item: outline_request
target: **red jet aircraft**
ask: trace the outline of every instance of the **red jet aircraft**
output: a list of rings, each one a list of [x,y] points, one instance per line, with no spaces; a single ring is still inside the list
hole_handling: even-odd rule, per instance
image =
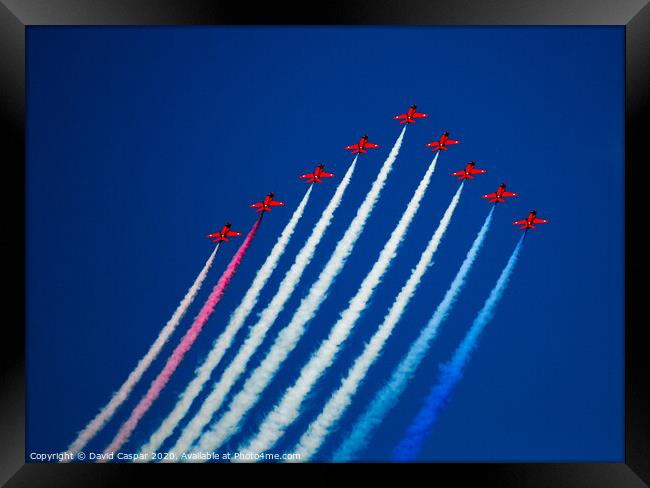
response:
[[[272,192],[265,197],[265,199],[261,202],[254,203],[248,206],[257,209],[256,212],[260,212],[271,211],[270,207],[275,206],[284,206],[286,203],[274,200],[274,193]]]
[[[332,173],[324,172],[324,164],[319,164],[315,169],[313,173],[310,173],[299,176],[299,178],[303,179],[307,179],[307,183],[320,182],[324,181],[320,178],[330,178],[336,176]]]
[[[482,198],[489,199],[489,203],[497,202],[505,202],[504,197],[514,197],[519,195],[517,193],[505,191],[506,189],[506,183],[500,184],[496,193],[485,194]]]
[[[465,169],[457,172],[451,173],[451,177],[452,176],[458,177],[458,181],[465,179],[474,179],[473,175],[478,174],[485,174],[487,170],[479,169],[475,169],[475,161],[470,161],[467,165]]]
[[[209,234],[206,237],[210,239],[213,239],[213,243],[226,241],[227,242],[229,241],[228,237],[241,236],[240,232],[231,231],[231,223],[227,223],[222,227],[221,231]]]
[[[380,146],[377,144],[375,144],[368,141],[368,136],[366,133],[360,140],[358,144],[350,145],[344,148],[347,150],[351,150],[351,154],[362,153],[367,153],[366,149],[374,148],[378,148]]]
[[[439,140],[426,144],[427,147],[432,147],[432,151],[441,150],[448,150],[447,145],[453,145],[461,143],[459,140],[455,140],[449,139],[449,132],[445,131],[441,136]]]
[[[513,222],[513,225],[520,225],[519,229],[533,229],[537,227],[533,224],[545,224],[550,221],[544,219],[540,219],[536,217],[537,213],[536,210],[532,210],[529,214],[527,218]]]
[[[409,107],[408,113],[397,115],[392,119],[397,120],[401,120],[400,124],[415,123],[414,119],[421,118],[426,118],[429,116],[424,113],[420,113],[416,111],[416,106],[415,104]]]

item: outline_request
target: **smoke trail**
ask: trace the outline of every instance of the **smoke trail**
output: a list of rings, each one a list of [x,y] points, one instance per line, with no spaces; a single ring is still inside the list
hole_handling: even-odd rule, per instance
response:
[[[350,299],[348,307],[343,311],[327,338],[312,355],[310,359],[302,369],[298,378],[294,385],[287,389],[280,401],[262,422],[257,435],[240,450],[257,453],[269,450],[285,432],[287,427],[298,418],[302,403],[326,369],[332,365],[342,345],[348,337],[357,321],[365,309],[373,294],[396,255],[399,247],[418,209],[427,189],[434,171],[439,153],[436,153],[401,217],[385,244],[377,260],[362,282],[356,294]]]
[[[193,323],[181,340],[168,359],[163,369],[151,384],[147,392],[132,412],[127,421],[123,424],[115,437],[103,453],[117,452],[127,440],[141,419],[158,397],[205,325],[225,292],[227,286],[236,272],[260,225],[263,213],[256,221],[246,238],[231,260],[228,266],[214,287],[207,300],[199,312]]]
[[[438,384],[433,387],[426,400],[423,407],[407,430],[404,437],[393,453],[394,460],[401,461],[414,460],[421,448],[423,442],[430,432],[442,409],[447,403],[454,387],[462,377],[464,368],[469,360],[472,352],[476,348],[480,334],[493,317],[497,306],[506,288],[519,256],[524,240],[523,234],[482,308],[478,313],[471,327],[448,363],[441,366]]]
[[[292,265],[280,284],[278,290],[266,308],[261,312],[259,320],[256,325],[252,327],[247,338],[233,360],[223,373],[220,381],[216,383],[198,412],[185,428],[171,452],[180,454],[187,451],[195,440],[200,436],[203,429],[210,421],[212,417],[222,404],[227,394],[237,380],[243,373],[248,362],[251,357],[263,341],[266,334],[290,297],[298,284],[303,272],[315,255],[316,249],[332,220],[334,213],[338,207],[349,184],[356,166],[357,158],[356,156],[343,178],[336,191],[303,247],[296,257]]]
[[[405,132],[403,129],[377,176],[375,181],[348,228],[336,247],[330,259],[305,297],[301,301],[289,324],[279,334],[270,350],[262,362],[254,371],[232,402],[228,411],[208,432],[204,433],[196,447],[200,451],[212,451],[224,442],[237,431],[240,421],[258,399],[260,394],[271,380],[284,360],[305,331],[305,326],[313,317],[327,294],[329,288],[343,267],[364,227],[366,222],[376,203],[399,152]]]
[[[453,197],[438,226],[407,281],[400,291],[379,328],[366,345],[364,351],[357,358],[339,387],[329,400],[317,418],[309,426],[307,430],[300,439],[297,445],[292,451],[300,453],[301,461],[307,461],[317,452],[327,436],[347,409],[370,368],[381,353],[384,345],[390,336],[394,328],[399,322],[411,299],[414,295],[425,272],[432,263],[433,257],[447,229],[459,200],[464,183],[462,183]]]
[[[394,406],[421,362],[429,348],[431,341],[436,337],[440,324],[446,319],[463,287],[467,277],[484,241],[485,236],[491,224],[494,208],[493,206],[466,256],[458,272],[442,300],[429,321],[416,340],[411,346],[407,354],[398,365],[387,384],[377,393],[369,406],[355,425],[351,434],[337,450],[334,455],[334,461],[345,461],[350,459],[361,449],[366,445],[372,432],[381,422],[389,410]]]
[[[211,351],[198,370],[196,375],[182,394],[172,411],[152,435],[147,443],[140,448],[141,453],[156,451],[168,437],[172,435],[177,426],[186,415],[194,401],[210,378],[213,371],[219,364],[225,353],[231,345],[237,333],[243,325],[256,304],[260,293],[275,269],[289,242],[309,200],[314,185],[310,185],[302,200],[296,209],[261,268],[258,271],[250,287],[239,305],[232,314],[228,324],[224,330],[214,342]]]
[[[219,242],[209,257],[199,274],[181,302],[148,351],[140,360],[134,369],[111,399],[83,430],[79,434],[77,438],[67,450],[74,455],[84,448],[89,441],[99,432],[112,417],[115,412],[128,397],[145,372],[155,359],[180,322],[198,293],[212,265],[219,247]]]

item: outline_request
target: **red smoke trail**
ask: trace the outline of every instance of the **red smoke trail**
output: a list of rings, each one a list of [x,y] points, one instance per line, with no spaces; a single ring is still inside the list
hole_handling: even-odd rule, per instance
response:
[[[128,419],[121,427],[118,433],[104,452],[106,454],[118,451],[121,447],[127,441],[139,422],[160,394],[179,365],[193,344],[224,294],[227,287],[244,257],[261,223],[262,215],[255,223],[244,241],[233,257],[191,326],[173,352],[167,361],[163,369],[151,384],[148,391],[135,408]]]

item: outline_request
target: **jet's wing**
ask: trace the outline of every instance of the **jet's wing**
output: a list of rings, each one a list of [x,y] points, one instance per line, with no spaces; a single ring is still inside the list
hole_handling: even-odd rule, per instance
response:
[[[479,169],[473,168],[475,169],[471,169],[471,174],[485,174],[487,171],[483,169]]]
[[[513,222],[513,225],[525,225],[527,224],[527,220],[526,219],[522,219]]]
[[[232,231],[228,231],[227,234],[228,237],[235,236],[241,236],[241,234],[240,232]]]
[[[428,147],[433,147],[437,148],[439,145],[439,141],[434,141],[425,145]]]
[[[368,143],[365,144],[365,148],[376,148],[381,147],[377,144],[368,142]]]
[[[463,170],[459,171],[456,172],[452,173],[451,172],[451,176],[457,176],[455,177],[463,176],[465,175],[465,171]]]
[[[514,197],[519,195],[517,193],[505,191],[505,192],[502,193],[502,197]]]
[[[534,224],[545,224],[549,222],[549,220],[536,218],[533,221]]]
[[[359,144],[354,144],[345,147],[346,150],[354,150],[359,148]]]
[[[276,201],[274,200],[269,203],[270,206],[284,206],[285,204],[284,202]]]
[[[496,193],[490,193],[483,196],[481,197],[484,198],[491,199],[496,198]]]
[[[254,203],[248,206],[251,208],[261,208],[263,206],[263,202],[256,202],[258,203]]]
[[[416,112],[411,116],[414,118],[427,118],[428,116],[428,115],[424,113],[420,113]]]
[[[447,145],[453,145],[458,144],[461,142],[458,140],[447,139],[445,143]]]
[[[335,176],[335,174],[323,171],[322,172],[321,170],[320,177],[326,178],[330,178]]]
[[[394,120],[398,120],[407,118],[407,114],[401,114],[393,117]]]
[[[309,174],[304,174],[299,176],[299,178],[304,179],[312,179],[314,178],[314,174],[312,173],[307,173]]]

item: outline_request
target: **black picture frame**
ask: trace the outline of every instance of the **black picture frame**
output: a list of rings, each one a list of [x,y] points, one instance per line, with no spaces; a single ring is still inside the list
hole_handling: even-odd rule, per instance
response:
[[[2,193],[4,229],[1,242],[10,270],[7,282],[20,284],[3,293],[7,308],[16,310],[16,320],[4,324],[0,352],[0,482],[8,487],[113,486],[147,478],[158,469],[131,465],[45,464],[25,464],[25,272],[25,31],[29,25],[219,25],[223,24],[392,25],[622,25],[626,33],[625,272],[626,377],[625,462],[610,464],[589,463],[581,464],[421,464],[416,467],[430,475],[453,477],[456,486],[469,482],[502,487],[641,487],[650,484],[650,385],[646,352],[649,348],[643,310],[645,290],[642,284],[648,260],[643,238],[645,227],[644,168],[650,161],[644,138],[649,129],[648,110],[650,79],[650,4],[645,0],[489,0],[482,1],[390,0],[315,1],[298,5],[269,2],[252,5],[248,2],[191,0],[0,0],[0,117],[4,125],[2,149],[5,183]],[[343,465],[324,465],[336,473]],[[164,468],[166,478],[172,468]],[[374,466],[382,472],[385,466]]]

